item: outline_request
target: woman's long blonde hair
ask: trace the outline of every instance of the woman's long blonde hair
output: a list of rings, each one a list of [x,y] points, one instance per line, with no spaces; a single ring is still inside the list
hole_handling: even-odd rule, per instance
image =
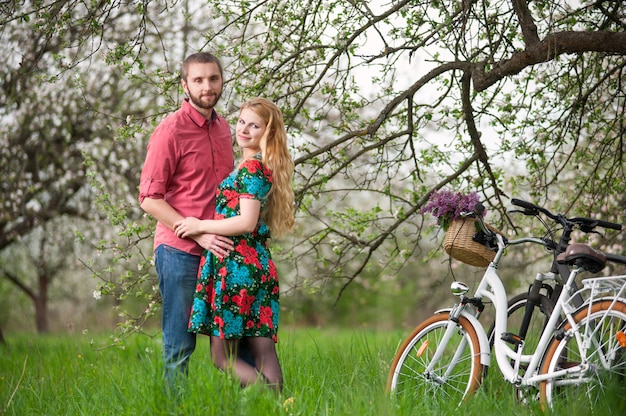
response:
[[[293,210],[294,200],[294,194],[292,184],[292,178],[294,170],[294,164],[287,147],[287,136],[281,111],[274,103],[264,98],[257,97],[248,101],[241,106],[241,110],[248,108],[262,118],[266,124],[266,131],[260,142],[261,151],[263,164],[272,171],[273,183],[268,196],[267,204],[261,215],[268,226],[273,236],[277,237],[291,230],[295,223]]]

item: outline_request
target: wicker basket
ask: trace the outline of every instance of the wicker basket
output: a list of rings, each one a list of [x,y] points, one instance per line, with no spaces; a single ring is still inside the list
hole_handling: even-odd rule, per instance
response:
[[[443,245],[445,252],[455,259],[470,265],[480,267],[486,267],[495,257],[496,253],[485,246],[474,241],[473,238],[477,231],[474,218],[467,218],[452,221],[445,234]],[[487,228],[493,229],[491,226]]]

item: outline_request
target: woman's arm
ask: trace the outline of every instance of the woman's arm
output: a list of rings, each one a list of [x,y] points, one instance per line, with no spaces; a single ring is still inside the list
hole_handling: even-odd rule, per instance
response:
[[[202,233],[216,234],[226,236],[232,236],[239,235],[251,232],[255,230],[259,219],[261,204],[259,200],[247,198],[240,198],[240,215],[220,220],[202,220],[192,217],[188,217],[182,220],[177,221],[174,225],[174,230],[177,236],[181,238],[185,238]]]

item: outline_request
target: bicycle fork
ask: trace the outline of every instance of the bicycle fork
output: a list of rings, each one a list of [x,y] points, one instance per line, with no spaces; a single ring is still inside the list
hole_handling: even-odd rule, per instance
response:
[[[437,347],[433,356],[424,372],[426,378],[440,385],[445,384],[455,369],[456,363],[460,362],[463,352],[467,347],[467,341],[464,336],[456,349],[444,374],[440,375],[436,375],[435,368],[439,363],[450,340],[455,332],[462,331],[459,320],[462,315],[471,320],[477,319],[484,308],[482,301],[476,298],[468,298],[463,295],[469,290],[463,283],[455,282],[451,287],[453,294],[460,296],[461,302],[453,306],[449,313],[448,323],[446,330]],[[489,366],[489,359],[485,360],[481,360],[483,365]],[[471,304],[475,309],[469,308]],[[481,350],[484,350],[482,346]]]
[[[455,363],[459,362],[460,357],[467,344],[465,338],[462,339],[456,350],[450,363],[445,372],[442,376],[437,376],[433,370],[442,358],[444,350],[454,333],[460,329],[458,329],[459,317],[463,309],[463,305],[455,305],[450,313],[447,327],[443,337],[440,341],[435,353],[425,371],[424,370],[426,378],[440,385],[445,384],[455,367]]]

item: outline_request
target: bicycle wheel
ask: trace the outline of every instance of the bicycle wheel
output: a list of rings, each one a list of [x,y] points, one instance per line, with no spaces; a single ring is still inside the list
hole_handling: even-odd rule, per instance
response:
[[[540,294],[540,300],[538,305],[534,308],[531,320],[528,327],[525,339],[525,351],[530,353],[535,351],[544,328],[554,308],[553,302],[546,296]],[[528,299],[528,292],[522,293],[515,296],[508,301],[507,312],[507,327],[509,331],[519,334],[521,329],[521,325],[525,312]],[[493,346],[494,339],[495,321],[489,329],[488,336],[490,346]]]
[[[611,306],[612,300],[604,300],[594,303],[591,308],[583,306],[572,317],[579,331],[572,335],[565,333],[565,337],[553,339],[544,356],[541,374],[548,374],[582,365],[583,369],[540,382],[540,397],[542,404],[552,407],[558,403],[576,403],[587,408],[588,413],[601,401],[606,399],[607,391],[617,388],[623,388],[626,375],[626,304],[620,301]],[[568,321],[563,327],[564,331],[569,331],[572,326]]]
[[[396,354],[391,367],[387,383],[387,390],[396,395],[409,395],[417,400],[423,400],[428,397],[435,399],[443,398],[459,403],[478,388],[482,379],[483,367],[480,361],[480,346],[478,336],[474,328],[466,318],[461,317],[450,339],[446,344],[441,344],[449,322],[449,313],[440,313],[429,318],[416,327],[402,345]],[[435,365],[427,374],[426,370],[438,348],[443,348],[443,353],[440,360]]]

